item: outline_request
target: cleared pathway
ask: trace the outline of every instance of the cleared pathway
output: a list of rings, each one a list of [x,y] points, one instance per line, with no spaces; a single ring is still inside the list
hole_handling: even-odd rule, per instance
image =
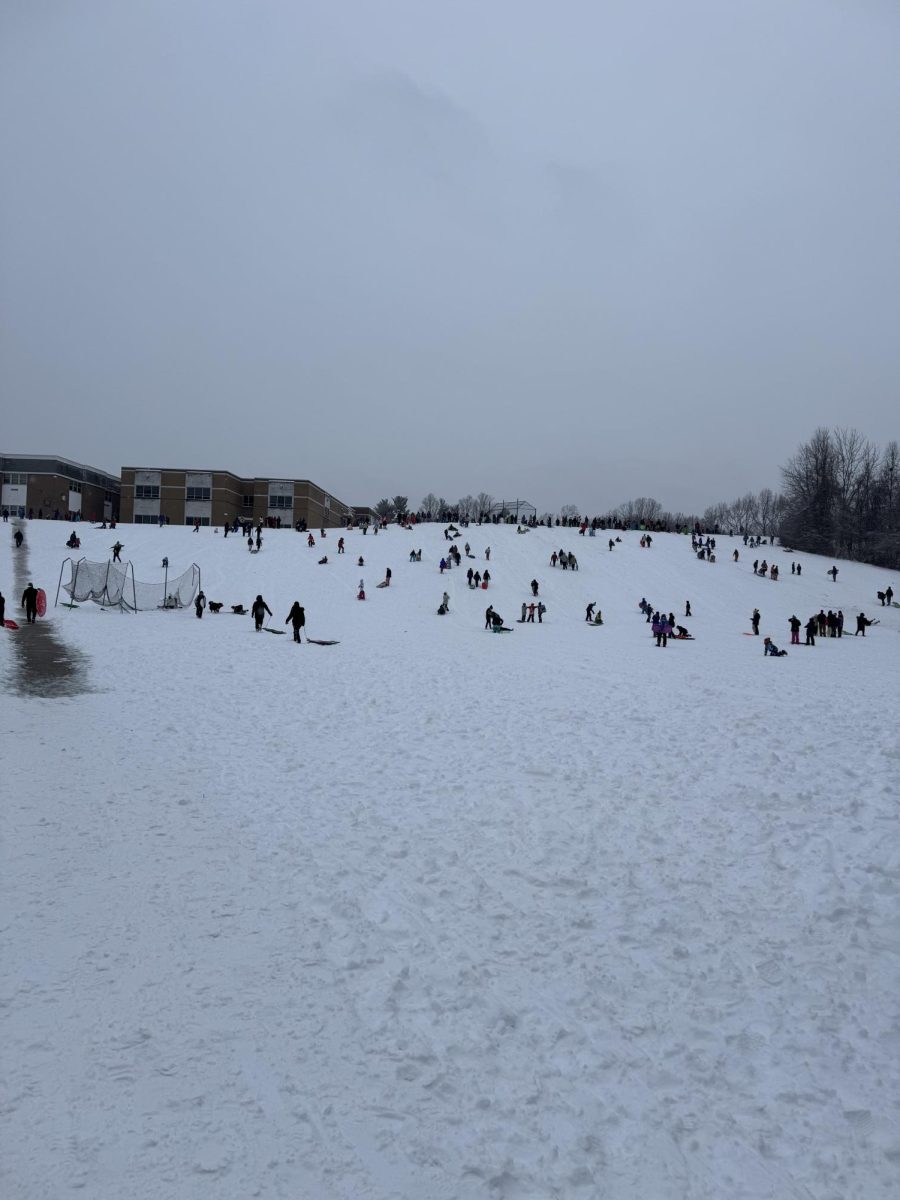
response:
[[[32,579],[30,572],[27,522],[21,521],[11,522],[12,532],[19,527],[26,538],[19,550],[12,543],[14,591],[7,600],[6,617],[17,622],[20,630],[10,633],[15,653],[12,669],[11,690],[18,695],[39,698],[56,698],[73,696],[90,690],[87,678],[87,660],[83,654],[69,646],[57,635],[55,622],[39,618],[33,626],[26,623],[24,610],[20,607],[22,593]],[[46,581],[34,580],[35,586],[46,586]]]

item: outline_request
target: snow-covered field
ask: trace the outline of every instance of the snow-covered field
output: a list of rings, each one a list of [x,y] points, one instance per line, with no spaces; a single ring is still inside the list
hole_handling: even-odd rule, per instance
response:
[[[649,551],[629,532],[615,551],[572,530],[464,529],[481,570],[490,544],[491,591],[470,592],[461,569],[440,577],[441,526],[349,536],[346,556],[336,556],[336,530],[313,549],[293,531],[267,532],[261,555],[219,532],[122,526],[114,533],[82,527],[82,555],[104,559],[117,532],[140,580],[160,579],[164,553],[175,571],[197,561],[209,599],[248,605],[261,591],[280,629],[294,598],[306,605],[309,634],[341,641],[326,648],[254,632],[248,616],[48,610],[62,640],[85,654],[88,693],[52,701],[15,694],[17,633],[0,637],[3,684],[2,1014],[3,1144],[0,1193],[9,1200],[57,1200],[75,1190],[94,1199],[523,1200],[527,1198],[873,1200],[900,1196],[900,747],[897,717],[900,609],[881,609],[874,594],[898,577],[846,562],[832,585],[826,560],[775,551],[779,583],[753,577],[751,552],[721,536],[716,565],[698,562],[686,537],[657,535]],[[69,525],[33,522],[26,529],[30,576],[53,597]],[[690,598],[696,640],[657,649],[636,606],[642,595],[680,617]],[[790,649],[787,618],[841,606],[850,636]],[[498,637],[482,629],[488,600],[512,623],[536,576],[546,620]],[[746,637],[753,605],[788,658],[763,659],[761,638]],[[579,573],[550,569],[549,553],[563,545],[580,555]],[[14,606],[11,545],[0,550],[0,587]],[[584,625],[589,600],[603,608],[603,628]],[[858,610],[882,622],[853,638]],[[435,615],[445,587],[452,612]],[[392,587],[374,588],[390,565]]]

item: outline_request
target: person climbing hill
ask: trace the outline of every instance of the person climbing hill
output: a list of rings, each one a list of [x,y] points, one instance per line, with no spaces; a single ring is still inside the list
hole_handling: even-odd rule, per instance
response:
[[[300,630],[305,626],[305,609],[295,600],[285,621],[285,624],[291,623],[293,628],[293,640],[297,643],[301,642]]]
[[[251,613],[254,619],[256,631],[260,631],[263,625],[264,617],[267,612],[270,617],[273,615],[261,595],[257,595],[256,599],[251,607]]]

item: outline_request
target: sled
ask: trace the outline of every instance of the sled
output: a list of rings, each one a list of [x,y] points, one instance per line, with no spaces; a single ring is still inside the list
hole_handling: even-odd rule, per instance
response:
[[[43,617],[46,615],[47,603],[46,592],[42,588],[37,590],[36,601],[36,610],[38,616]]]
[[[497,633],[508,632],[513,632],[510,628],[503,626],[491,626],[491,632]]]
[[[384,588],[388,586],[388,582],[386,580],[381,582],[376,585],[377,588]]]
[[[70,609],[76,609],[80,607],[78,604],[71,602],[64,602],[61,606]]]
[[[337,640],[330,640],[312,639],[308,638],[305,640],[309,643],[324,646],[329,646],[339,644],[341,643]]]
[[[18,624],[14,621],[10,619],[5,619],[3,623],[5,628],[16,632],[19,628]]]
[[[900,602],[894,601],[892,601],[890,605],[896,608],[900,608]]]
[[[287,630],[269,628],[268,626],[262,626],[263,631],[268,632],[274,635],[285,635]]]

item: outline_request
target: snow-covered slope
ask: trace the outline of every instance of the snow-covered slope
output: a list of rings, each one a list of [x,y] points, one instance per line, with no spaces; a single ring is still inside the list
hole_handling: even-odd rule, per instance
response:
[[[687,538],[657,534],[649,551],[629,532],[615,551],[572,530],[463,529],[482,572],[490,544],[491,590],[470,592],[462,569],[440,576],[441,527],[347,535],[347,554],[337,556],[337,530],[312,549],[293,531],[267,532],[261,555],[210,530],[82,527],[82,555],[104,559],[117,533],[143,581],[197,561],[209,600],[248,605],[260,591],[281,628],[293,599],[306,605],[309,634],[342,643],[325,648],[253,632],[249,617],[50,609],[57,633],[86,656],[90,693],[52,702],[7,695],[4,725],[4,997],[7,1146],[3,1194],[52,1198],[78,1186],[90,1197],[309,1197],[324,1200],[474,1197],[889,1197],[900,1188],[898,751],[895,707],[900,609],[881,609],[874,595],[897,577],[846,562],[832,585],[828,561],[775,549],[779,583],[752,576],[753,553],[721,536],[715,565],[698,562]],[[762,609],[761,631],[788,647],[787,618],[824,607],[842,607],[850,634],[770,661],[749,632],[752,607]],[[30,575],[54,597],[68,526],[31,522],[26,531]],[[695,641],[657,649],[636,606],[642,596],[680,617],[689,598]],[[495,637],[482,629],[488,601],[512,624],[535,576],[548,611],[543,623]],[[549,554],[563,546],[579,555],[578,573],[550,569]],[[0,667],[13,682],[15,642],[0,642]],[[3,552],[2,592],[11,595],[12,549]],[[604,610],[603,628],[584,625],[589,600]],[[854,639],[859,610],[883,622]],[[435,615],[445,588],[452,611]],[[390,566],[392,587],[375,589]]]

